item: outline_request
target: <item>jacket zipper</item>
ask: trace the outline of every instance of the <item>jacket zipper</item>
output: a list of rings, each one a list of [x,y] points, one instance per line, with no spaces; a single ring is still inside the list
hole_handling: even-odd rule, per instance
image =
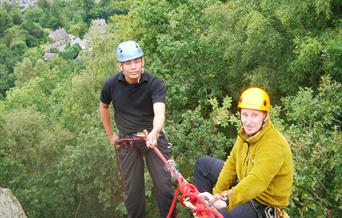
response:
[[[249,153],[249,148],[250,146],[248,142],[246,142],[247,144],[247,150],[243,165],[244,165],[245,169],[244,170],[244,177],[248,176],[247,175],[247,167],[248,169],[247,165],[248,167],[249,155],[248,157]]]

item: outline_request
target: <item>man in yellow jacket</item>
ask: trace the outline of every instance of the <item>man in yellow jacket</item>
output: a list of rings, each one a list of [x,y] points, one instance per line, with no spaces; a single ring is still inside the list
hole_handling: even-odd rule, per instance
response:
[[[237,139],[232,149],[230,154],[225,162],[211,157],[206,156],[201,158],[196,161],[194,177],[197,188],[208,201],[212,202],[217,209],[226,217],[231,218],[259,218],[278,213],[275,217],[281,217],[282,209],[288,206],[290,195],[292,190],[293,174],[294,169],[291,150],[289,145],[284,137],[273,125],[269,117],[270,105],[270,101],[269,97],[265,91],[259,88],[249,88],[242,93],[238,105],[242,127],[238,133]],[[235,180],[239,182],[234,186]]]

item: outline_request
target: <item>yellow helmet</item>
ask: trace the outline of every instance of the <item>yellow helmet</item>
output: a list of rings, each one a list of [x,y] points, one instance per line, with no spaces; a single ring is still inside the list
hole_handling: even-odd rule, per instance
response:
[[[270,110],[270,99],[268,95],[263,89],[257,88],[248,88],[248,89],[244,91],[241,95],[239,100],[238,107],[239,111],[242,108],[248,109],[252,109],[269,112]]]

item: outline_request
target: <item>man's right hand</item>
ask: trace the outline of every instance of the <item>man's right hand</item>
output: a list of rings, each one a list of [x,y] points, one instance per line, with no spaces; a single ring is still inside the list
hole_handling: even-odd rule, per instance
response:
[[[119,141],[120,141],[118,136],[117,135],[113,135],[113,136],[109,138],[109,142],[111,145],[115,145],[117,148],[119,145]]]
[[[199,197],[203,198],[206,202],[207,200],[208,205],[211,206],[216,207],[214,208],[219,209],[226,208],[227,207],[227,203],[225,201],[221,200],[222,195],[212,195],[211,193],[207,192],[203,192],[199,194]]]

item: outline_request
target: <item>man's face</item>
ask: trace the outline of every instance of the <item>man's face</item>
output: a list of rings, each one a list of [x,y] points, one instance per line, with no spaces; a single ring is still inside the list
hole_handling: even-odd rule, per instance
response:
[[[240,116],[241,122],[245,131],[247,135],[252,135],[259,131],[263,124],[264,119],[265,120],[267,113],[263,111],[261,111],[250,109],[246,109],[242,108],[240,112]]]
[[[119,64],[120,70],[124,73],[126,81],[131,84],[138,83],[140,79],[143,69],[144,64],[144,60],[141,56],[140,58],[133,59]]]

